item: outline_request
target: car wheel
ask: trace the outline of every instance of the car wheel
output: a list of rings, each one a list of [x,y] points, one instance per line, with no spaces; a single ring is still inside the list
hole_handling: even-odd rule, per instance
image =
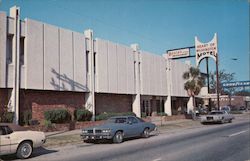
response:
[[[229,119],[229,123],[232,123],[232,119]]]
[[[18,148],[17,150],[17,154],[16,154],[18,158],[23,159],[29,158],[31,156],[33,149],[31,143],[27,141],[26,141],[22,143],[21,143]]]
[[[123,133],[121,131],[117,131],[119,132],[116,132],[113,138],[113,143],[122,143],[123,139]]]
[[[150,134],[149,129],[150,128],[145,128],[142,134],[142,137],[147,138],[149,137],[149,132]]]

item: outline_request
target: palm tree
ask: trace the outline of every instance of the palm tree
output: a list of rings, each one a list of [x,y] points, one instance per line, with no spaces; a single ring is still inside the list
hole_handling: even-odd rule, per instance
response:
[[[187,80],[184,85],[184,89],[186,90],[189,97],[192,97],[193,101],[193,102],[194,112],[195,110],[195,96],[198,95],[201,89],[204,85],[204,78],[200,76],[200,71],[199,69],[194,67],[190,67],[188,71],[184,72],[183,77],[183,79]]]

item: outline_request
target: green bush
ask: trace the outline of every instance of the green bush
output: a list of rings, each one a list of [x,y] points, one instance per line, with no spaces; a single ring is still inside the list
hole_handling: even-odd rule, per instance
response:
[[[76,109],[74,113],[75,117],[75,120],[80,121],[90,121],[93,115],[92,112],[88,111],[90,110],[82,109],[77,109],[77,111]]]
[[[166,113],[162,112],[158,113],[157,112],[157,116],[168,116]]]
[[[231,114],[243,114],[243,112],[241,111],[230,111]]]
[[[142,112],[141,115],[142,118],[146,118],[147,116],[145,112]]]
[[[118,116],[136,116],[136,114],[132,112],[128,112],[118,113],[109,113],[103,112],[105,113],[101,113],[100,115],[97,115],[95,119],[98,120],[106,120],[111,117]]]
[[[32,118],[32,114],[31,110],[25,110],[21,115],[21,123],[25,125],[29,125],[29,120],[33,119]]]
[[[3,115],[1,117],[1,122],[10,123],[12,123],[14,119],[14,112],[7,112],[3,113]]]
[[[44,116],[46,120],[51,121],[51,123],[63,123],[68,122],[71,118],[69,112],[65,109],[54,109],[56,110],[52,110],[46,111],[44,112]]]

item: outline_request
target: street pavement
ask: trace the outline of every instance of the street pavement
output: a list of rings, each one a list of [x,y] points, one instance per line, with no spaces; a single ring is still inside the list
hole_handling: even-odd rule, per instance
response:
[[[163,131],[159,134],[146,139],[133,139],[127,140],[121,144],[101,143],[103,144],[92,144],[82,143],[60,147],[51,147],[41,148],[35,151],[32,157],[26,161],[44,161],[48,160],[53,161],[83,161],[81,160],[88,161],[243,161],[250,160],[250,118],[241,119],[240,117],[235,119],[233,123],[221,124],[201,125],[197,128],[177,130],[171,132]],[[10,159],[19,160],[14,158]],[[6,160],[11,160],[7,158]]]

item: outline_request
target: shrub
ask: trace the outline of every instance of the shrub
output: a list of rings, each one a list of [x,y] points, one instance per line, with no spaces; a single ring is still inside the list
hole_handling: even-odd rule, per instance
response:
[[[146,118],[147,116],[145,112],[142,112],[141,115],[142,118]]]
[[[166,113],[162,112],[156,114],[159,116],[168,116]]]
[[[52,122],[48,120],[44,120],[44,122],[43,123],[46,129],[52,128],[56,127],[52,124]]]
[[[1,122],[10,123],[12,123],[14,119],[14,112],[5,112],[1,117]]]
[[[44,113],[44,116],[46,120],[51,121],[51,123],[64,123],[69,121],[71,117],[70,116],[69,112],[65,109],[56,109],[54,110],[45,111]]]
[[[101,114],[96,116],[96,120],[106,120],[111,117],[118,116],[131,116],[129,115],[133,116],[136,116],[136,114],[132,112],[128,112],[118,113],[111,113],[103,112],[105,113],[101,113]]]
[[[25,110],[22,114],[21,122],[25,125],[29,125],[29,120],[33,119],[32,118],[32,114],[31,110]]]
[[[90,110],[82,109],[77,109],[77,111],[76,109],[74,113],[75,117],[75,120],[80,121],[90,121],[93,115],[92,112],[88,111]]]

